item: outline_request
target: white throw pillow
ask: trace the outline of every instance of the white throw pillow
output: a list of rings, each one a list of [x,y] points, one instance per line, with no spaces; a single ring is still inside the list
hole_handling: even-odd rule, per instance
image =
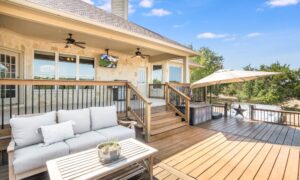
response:
[[[119,125],[118,124],[117,119],[117,111],[115,106],[110,106],[106,107],[92,107],[90,108],[91,114],[91,116],[92,130],[98,130],[104,128],[115,126]]]
[[[75,125],[76,124],[72,121],[66,121],[68,122],[64,122],[57,124],[45,126],[41,126],[41,132],[44,140],[44,144],[47,145],[54,144],[52,143],[60,142],[67,139],[72,138],[76,135],[74,135],[73,125]]]
[[[17,146],[20,147],[24,147],[30,145],[41,143],[43,142],[43,140],[42,135],[37,132],[38,128],[42,126],[54,124],[56,124],[56,112],[50,112],[40,115],[28,115],[21,117],[16,117],[11,119],[10,122],[11,127],[12,131],[12,135]]]
[[[78,110],[62,110],[58,111],[58,121],[59,123],[69,121],[71,120],[75,122],[74,130],[75,134],[79,134],[84,133],[90,131],[91,124],[90,119],[90,113],[89,109],[80,109]]]

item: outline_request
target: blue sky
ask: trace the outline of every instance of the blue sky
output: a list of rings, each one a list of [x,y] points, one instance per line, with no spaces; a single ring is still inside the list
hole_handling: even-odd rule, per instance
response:
[[[289,64],[294,68],[300,68],[300,0],[130,0],[130,11],[129,20],[175,40],[183,44],[192,44],[195,48],[208,47],[224,57],[225,61],[225,68],[240,69],[249,64],[256,67],[262,64],[270,64],[277,61],[284,63]],[[108,11],[110,10],[110,0],[83,0]]]

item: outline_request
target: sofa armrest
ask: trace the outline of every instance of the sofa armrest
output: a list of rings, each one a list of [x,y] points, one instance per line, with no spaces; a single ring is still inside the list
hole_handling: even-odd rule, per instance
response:
[[[15,143],[13,139],[12,139],[9,144],[7,148],[7,153],[14,152],[15,150]]]
[[[135,129],[135,125],[138,123],[134,121],[126,121],[118,120],[119,124],[129,125],[126,127],[129,127],[131,129]]]

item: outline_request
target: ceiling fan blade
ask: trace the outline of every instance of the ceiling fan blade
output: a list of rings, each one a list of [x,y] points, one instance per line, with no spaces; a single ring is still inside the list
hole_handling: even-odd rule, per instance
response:
[[[74,42],[77,44],[87,44],[84,42]]]
[[[85,48],[85,47],[76,43],[74,43],[74,45],[79,47],[83,49]]]
[[[130,58],[135,58],[137,56],[135,55]]]

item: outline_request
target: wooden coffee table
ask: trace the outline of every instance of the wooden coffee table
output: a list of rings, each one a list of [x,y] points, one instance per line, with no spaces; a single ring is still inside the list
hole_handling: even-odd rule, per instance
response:
[[[96,179],[111,175],[116,172],[129,167],[137,163],[144,162],[149,172],[150,179],[154,178],[153,177],[153,157],[157,151],[157,150],[134,139],[127,139],[119,142],[121,146],[121,154],[120,159],[114,162],[107,164],[103,164],[99,162],[98,153],[96,148],[78,153],[69,155],[53,160],[47,161],[47,166],[49,175],[51,180],[74,179]]]

